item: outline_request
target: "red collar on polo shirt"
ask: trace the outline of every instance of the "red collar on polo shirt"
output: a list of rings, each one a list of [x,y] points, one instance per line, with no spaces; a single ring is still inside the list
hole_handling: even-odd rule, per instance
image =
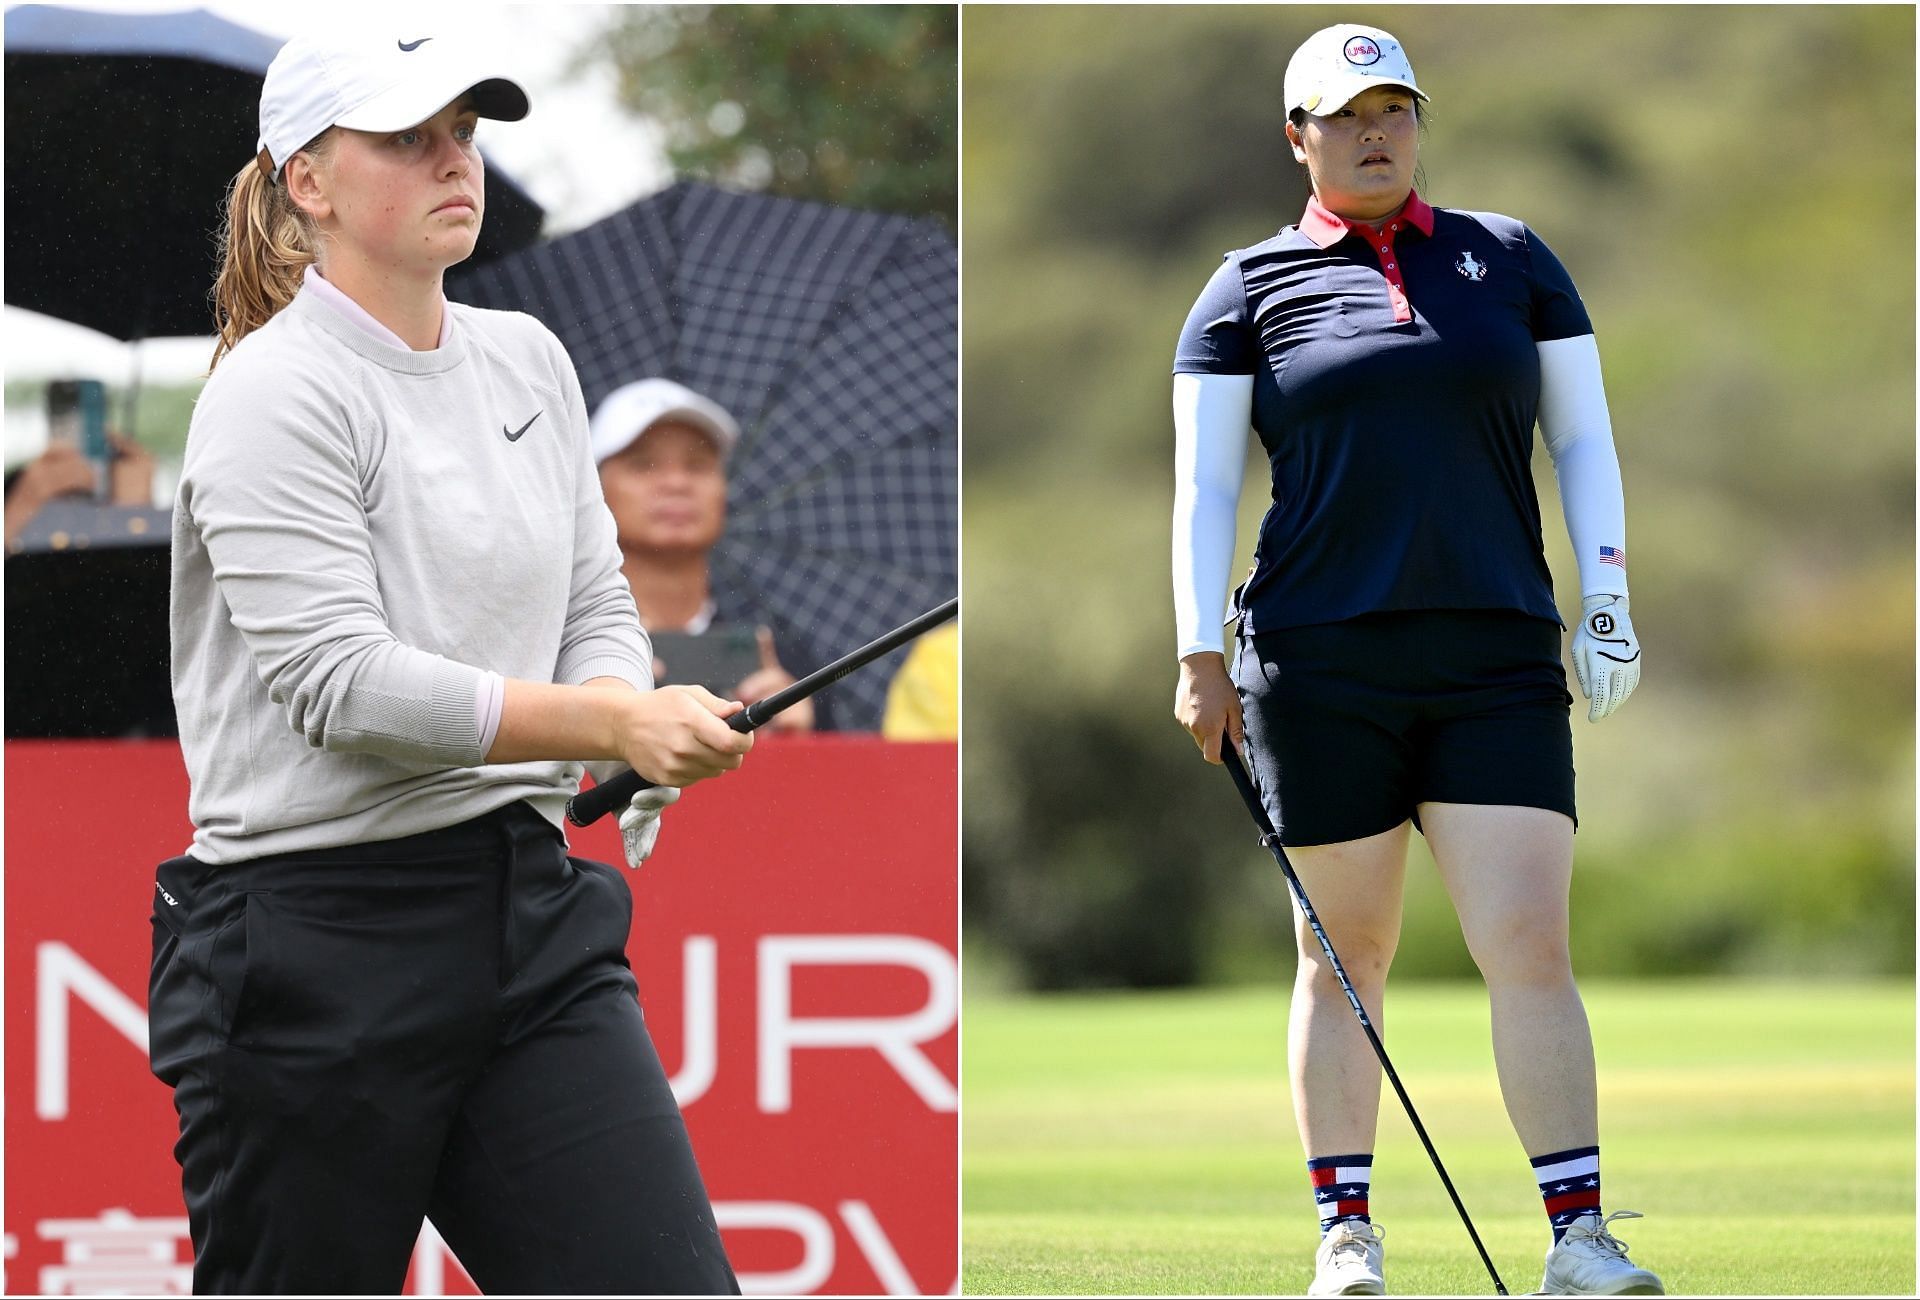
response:
[[[1318,247],[1325,250],[1349,235],[1361,236],[1378,253],[1383,274],[1387,281],[1396,323],[1407,323],[1412,317],[1397,259],[1392,250],[1394,239],[1402,226],[1411,225],[1430,238],[1434,227],[1433,209],[1415,191],[1411,191],[1402,210],[1383,231],[1366,223],[1349,221],[1334,214],[1319,203],[1317,197],[1311,197],[1299,225],[1301,232]]]
[[[1328,248],[1349,234],[1359,234],[1363,239],[1374,232],[1367,223],[1349,221],[1334,214],[1319,203],[1317,197],[1310,197],[1306,211],[1299,224],[1299,229],[1320,248]],[[1415,191],[1411,191],[1407,202],[1394,222],[1411,224],[1430,238],[1434,227],[1434,210]]]

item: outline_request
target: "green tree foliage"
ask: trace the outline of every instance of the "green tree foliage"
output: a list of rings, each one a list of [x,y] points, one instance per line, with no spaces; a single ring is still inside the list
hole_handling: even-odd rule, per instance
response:
[[[1171,497],[1170,359],[1182,320],[1220,256],[1298,219],[1308,191],[1282,137],[1284,67],[1297,42],[1320,27],[1357,17],[1402,39],[1434,104],[1421,156],[1430,201],[1524,218],[1570,267],[1596,323],[1626,488],[1635,621],[1646,648],[1646,677],[1634,700],[1602,725],[1574,719],[1582,814],[1574,890],[1576,959],[1584,972],[1912,971],[1914,948],[1914,10],[1880,6],[1157,7],[976,6],[965,12],[965,903],[969,940],[1033,985],[1161,984],[1284,970],[1292,941],[1287,893],[1221,772],[1204,766],[1170,716],[1175,667],[1167,556]],[[1416,848],[1398,971],[1471,974],[1450,907]],[[1545,452],[1535,462],[1549,560],[1563,609],[1577,612],[1577,585]],[[1240,569],[1265,501],[1266,466],[1255,452],[1242,501]]]
[[[671,162],[680,173],[735,187],[862,208],[938,217],[952,227],[956,224],[956,10],[944,5],[734,5],[702,6],[620,6],[602,41],[582,57],[609,58],[617,69],[622,103],[662,125]]]

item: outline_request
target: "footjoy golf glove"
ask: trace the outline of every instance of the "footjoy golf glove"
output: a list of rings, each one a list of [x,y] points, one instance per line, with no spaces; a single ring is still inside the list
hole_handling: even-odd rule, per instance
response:
[[[642,790],[633,796],[628,807],[619,817],[619,826],[622,833],[626,864],[632,869],[638,869],[650,855],[658,838],[662,811],[680,797],[680,788],[654,786]]]
[[[1601,594],[1586,597],[1583,603],[1583,619],[1572,640],[1571,658],[1582,693],[1590,700],[1589,720],[1597,723],[1622,705],[1639,682],[1641,649],[1629,618],[1627,597]]]

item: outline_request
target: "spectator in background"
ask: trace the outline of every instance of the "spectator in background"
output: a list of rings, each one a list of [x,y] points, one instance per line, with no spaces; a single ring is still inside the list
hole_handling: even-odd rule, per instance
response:
[[[712,590],[709,556],[725,529],[727,458],[740,437],[737,421],[717,403],[672,380],[651,378],[624,385],[605,398],[591,418],[592,444],[606,501],[615,520],[624,576],[633,594],[641,623],[649,633],[705,634],[709,629],[737,619],[733,612],[720,609]],[[760,665],[732,688],[731,697],[751,706],[797,680],[779,663],[770,628],[756,626]],[[804,701],[779,714],[768,726],[781,731],[811,731],[816,724],[812,701]]]
[[[46,503],[61,496],[92,497],[95,490],[94,467],[74,445],[56,441],[35,459],[5,476],[4,541],[10,545]],[[114,447],[106,505],[153,506],[154,463],[150,454],[137,443],[116,433],[107,434]]]
[[[881,733],[889,740],[952,740],[959,735],[958,678],[959,633],[957,626],[950,623],[920,638],[889,686]]]

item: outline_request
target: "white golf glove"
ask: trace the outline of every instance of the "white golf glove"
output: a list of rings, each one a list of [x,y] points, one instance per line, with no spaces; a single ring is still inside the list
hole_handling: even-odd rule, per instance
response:
[[[1641,676],[1641,648],[1630,622],[1627,597],[1599,594],[1584,598],[1582,622],[1572,637],[1571,656],[1576,676],[1584,695],[1590,700],[1589,721],[1597,722],[1616,710],[1630,696]]]
[[[658,838],[662,811],[680,798],[681,790],[673,787],[654,786],[642,790],[633,796],[627,809],[620,815],[619,826],[622,833],[626,865],[637,870],[650,855]]]

